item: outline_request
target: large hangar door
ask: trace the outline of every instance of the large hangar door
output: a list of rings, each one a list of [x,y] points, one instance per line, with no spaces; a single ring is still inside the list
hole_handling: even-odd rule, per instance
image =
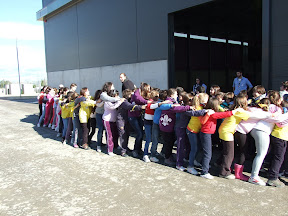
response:
[[[169,25],[170,33],[169,48],[170,52],[169,57],[169,86],[183,86],[187,92],[191,90],[196,78],[200,78],[208,87],[214,84],[218,84],[223,91],[232,91],[232,83],[235,76],[235,72],[239,70],[243,70],[243,75],[249,79],[253,85],[261,84],[262,22],[262,0],[243,0],[235,1],[222,0],[214,1],[173,13],[169,15]]]

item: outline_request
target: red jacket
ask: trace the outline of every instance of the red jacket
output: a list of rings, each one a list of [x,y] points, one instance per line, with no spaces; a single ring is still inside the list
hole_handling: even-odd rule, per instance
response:
[[[208,134],[214,134],[216,130],[217,120],[218,119],[226,118],[231,116],[233,115],[232,111],[228,111],[224,112],[216,112],[210,116],[207,114],[203,117],[199,117],[202,125],[201,130],[201,132]]]

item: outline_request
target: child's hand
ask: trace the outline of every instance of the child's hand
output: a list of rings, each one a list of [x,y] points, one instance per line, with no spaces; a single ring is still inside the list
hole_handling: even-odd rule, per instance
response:
[[[210,109],[209,108],[207,114],[210,115],[214,114],[216,112],[214,110]]]

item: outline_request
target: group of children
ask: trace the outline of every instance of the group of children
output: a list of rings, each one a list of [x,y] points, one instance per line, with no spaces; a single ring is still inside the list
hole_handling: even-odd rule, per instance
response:
[[[128,143],[131,129],[136,137],[132,153],[133,157],[142,157],[144,162],[159,162],[159,157],[164,157],[164,163],[170,166],[176,166],[177,170],[189,172],[194,175],[200,175],[194,165],[201,165],[202,169],[200,176],[207,179],[215,178],[209,172],[212,155],[212,145],[222,145],[222,153],[216,164],[219,168],[219,177],[230,179],[238,179],[259,185],[268,185],[278,187],[285,186],[279,179],[280,168],[284,170],[284,175],[288,175],[287,156],[284,162],[288,138],[288,126],[287,99],[288,81],[282,83],[280,92],[272,90],[267,92],[263,86],[255,86],[252,91],[253,99],[248,99],[247,91],[242,91],[236,96],[231,92],[225,93],[221,92],[220,87],[216,85],[211,86],[209,95],[205,93],[206,89],[198,88],[196,93],[187,93],[180,87],[163,90],[152,88],[146,83],[141,83],[139,88],[131,90],[127,89],[122,92],[122,98],[119,97],[119,93],[111,82],[106,82],[101,90],[96,91],[94,97],[91,97],[88,88],[81,88],[79,96],[76,92],[77,85],[72,82],[70,89],[63,87],[56,89],[44,86],[38,98],[40,112],[38,126],[50,127],[58,132],[57,136],[62,136],[62,143],[70,143],[76,148],[88,149],[97,127],[97,151],[101,152],[103,134],[105,128],[108,154],[113,157],[115,148],[121,150],[121,156],[126,157],[129,150]],[[250,178],[243,174],[244,165],[247,154],[247,150],[251,144],[251,136],[254,140],[255,146],[254,152],[256,155],[253,161],[251,174]],[[264,161],[269,164],[267,184],[259,177],[259,172]],[[163,142],[163,148],[159,154],[157,150],[159,141]],[[177,148],[176,158],[172,152],[175,144]],[[144,151],[142,151],[142,143],[144,133],[145,137]],[[232,164],[234,160],[234,176],[232,172]],[[234,146],[238,147],[234,155]],[[201,164],[195,158],[201,158]],[[188,162],[187,168],[183,165]]]

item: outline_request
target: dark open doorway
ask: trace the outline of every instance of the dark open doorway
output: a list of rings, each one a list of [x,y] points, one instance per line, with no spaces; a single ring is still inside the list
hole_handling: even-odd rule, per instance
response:
[[[243,75],[249,79],[253,85],[261,83],[262,23],[262,0],[240,0],[242,1],[217,0],[170,14],[169,15],[169,87],[176,86],[181,86],[190,91],[197,77],[201,79],[208,87],[214,84],[219,85],[223,91],[232,91],[232,83],[235,76],[235,72],[239,70],[243,70]]]

